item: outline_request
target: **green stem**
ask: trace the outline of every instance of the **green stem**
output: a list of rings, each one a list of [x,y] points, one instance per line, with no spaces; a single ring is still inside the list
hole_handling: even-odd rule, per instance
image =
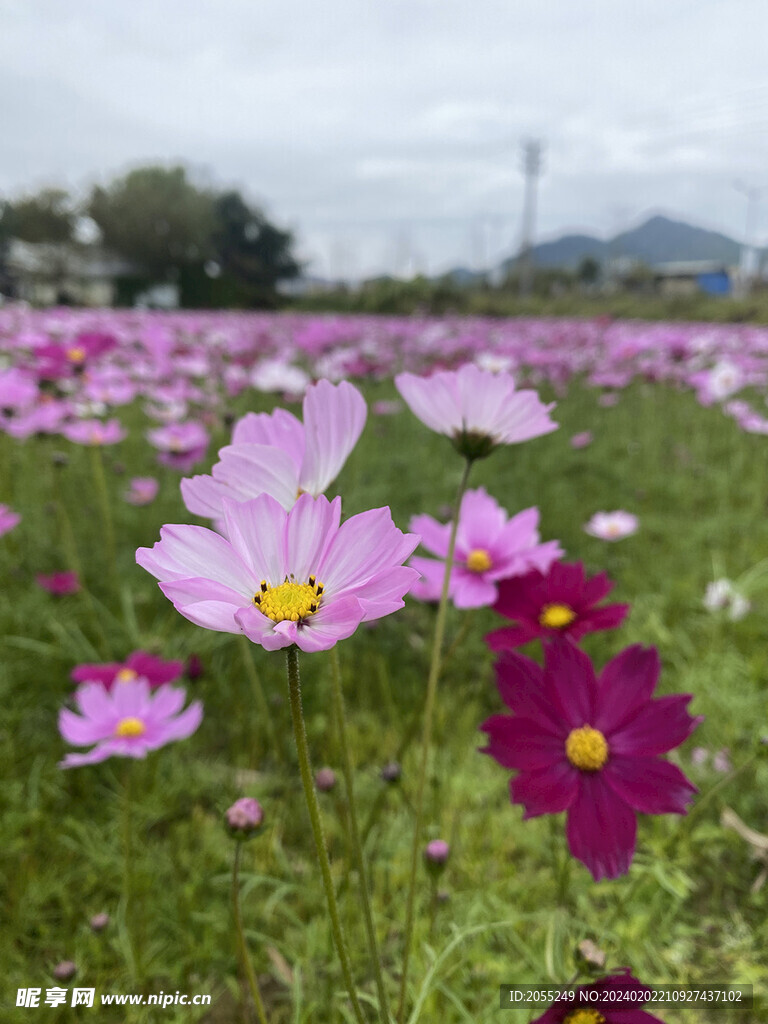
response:
[[[417,787],[415,818],[411,857],[409,887],[407,901],[403,960],[397,1020],[403,1024],[405,1012],[409,964],[413,935],[415,895],[421,838],[427,770],[432,731],[432,726],[443,644],[451,573],[453,565],[460,506],[467,485],[472,462],[467,458],[456,498],[452,520],[441,595],[437,613],[427,688],[423,726],[421,759]]]
[[[235,925],[241,962],[243,967],[256,1011],[260,1024],[268,1024],[264,1006],[248,951],[241,915],[239,897],[239,870],[242,842],[237,840],[233,865],[232,886],[232,899]]]
[[[349,832],[354,860],[357,868],[370,956],[373,964],[379,1001],[379,1014],[382,1024],[388,1024],[390,1017],[388,1001],[381,968],[381,961],[370,902],[366,869],[360,835],[354,790],[353,769],[347,734],[341,673],[337,649],[335,645],[331,650],[334,707],[342,758],[342,766],[345,782],[349,812]]]
[[[119,580],[116,561],[115,537],[111,506],[104,469],[103,454],[101,445],[90,445],[92,472],[100,504],[105,536],[110,573],[115,590],[119,591]]]
[[[240,635],[238,639],[240,647],[241,657],[259,707],[259,713],[269,735],[271,745],[278,762],[284,763],[283,750],[278,740],[277,734],[265,692],[259,675],[253,662],[250,642],[244,635]]]
[[[126,925],[128,936],[128,943],[133,961],[132,967],[135,977],[140,980],[142,975],[142,955],[140,931],[137,911],[133,835],[135,827],[133,808],[133,782],[136,766],[129,760],[126,767],[122,804],[123,848],[124,863],[123,868],[123,889],[126,911]]]
[[[297,646],[293,645],[286,649],[288,683],[292,720],[302,782],[327,901],[332,931],[346,986],[358,1024],[366,1024],[352,978],[347,949],[339,915],[317,797],[312,774],[301,697]]]

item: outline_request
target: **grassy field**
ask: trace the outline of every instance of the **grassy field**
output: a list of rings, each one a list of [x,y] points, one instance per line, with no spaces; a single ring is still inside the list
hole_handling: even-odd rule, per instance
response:
[[[334,954],[293,749],[282,656],[197,628],[178,615],[134,560],[135,547],[153,544],[162,523],[189,521],[178,492],[178,474],[162,469],[160,497],[140,510],[120,499],[130,476],[156,472],[138,408],[123,413],[130,438],[103,453],[117,541],[117,586],[112,578],[90,451],[58,439],[0,440],[3,498],[24,516],[20,526],[0,540],[5,584],[0,595],[3,642],[0,739],[4,839],[0,847],[2,1020],[228,1022],[248,1020],[232,930],[231,871],[234,845],[223,828],[223,811],[240,795],[256,796],[265,808],[265,828],[243,848],[242,900],[247,936],[271,1019],[276,1024],[349,1020]],[[502,708],[482,635],[499,622],[491,611],[448,614],[451,655],[441,679],[427,809],[427,836],[448,839],[452,852],[435,901],[424,874],[411,975],[414,1021],[450,1023],[529,1019],[529,1014],[498,1011],[499,984],[510,982],[564,982],[573,976],[575,945],[588,937],[605,949],[610,967],[629,965],[644,982],[748,982],[767,992],[768,886],[755,886],[762,867],[745,841],[719,821],[726,805],[751,827],[765,833],[768,766],[759,738],[766,736],[768,576],[753,575],[751,612],[738,623],[711,614],[701,606],[706,584],[717,576],[738,577],[768,558],[768,448],[763,437],[745,434],[716,408],[700,408],[692,394],[636,382],[612,409],[598,406],[597,393],[574,382],[555,410],[560,430],[526,444],[502,449],[473,469],[472,486],[485,486],[511,513],[534,504],[541,509],[541,537],[560,540],[569,557],[616,579],[615,599],[632,602],[630,620],[614,633],[589,637],[584,645],[599,666],[628,643],[657,644],[663,665],[660,693],[693,692],[692,712],[707,717],[694,736],[672,756],[701,790],[689,818],[640,816],[638,851],[628,877],[596,884],[567,851],[561,816],[522,823],[522,809],[509,805],[507,772],[478,752],[480,722]],[[393,993],[399,969],[420,719],[434,611],[409,600],[405,609],[341,644],[341,656],[378,929]],[[65,750],[55,720],[70,692],[69,672],[78,662],[119,659],[138,647],[170,657],[200,656],[205,671],[188,689],[206,703],[204,723],[193,737],[132,764],[118,759],[65,772],[56,767]],[[338,481],[346,515],[388,503],[401,529],[419,511],[441,516],[455,493],[462,465],[448,445],[405,410],[396,415],[372,417]],[[74,983],[104,993],[210,993],[209,1008],[15,1009],[17,988],[53,986],[52,967],[65,958],[78,964]],[[373,997],[355,886],[344,883],[349,855],[343,785],[320,797],[357,981]],[[329,655],[303,657],[303,690],[314,765],[339,768],[338,742],[330,704]],[[639,515],[639,533],[612,545],[586,536],[582,526],[596,510],[619,508]],[[77,567],[86,587],[80,594],[55,598],[34,585],[34,573]],[[656,1011],[665,1021],[765,1021],[766,998],[752,1012]],[[731,773],[690,762],[694,746],[730,751]],[[404,765],[400,784],[386,785],[378,772],[392,758]],[[396,397],[391,383],[363,387],[368,402]],[[587,429],[595,434],[592,446],[574,452],[568,438]],[[108,927],[96,935],[88,920],[101,911],[111,915]],[[254,408],[252,398],[240,397],[231,412]]]

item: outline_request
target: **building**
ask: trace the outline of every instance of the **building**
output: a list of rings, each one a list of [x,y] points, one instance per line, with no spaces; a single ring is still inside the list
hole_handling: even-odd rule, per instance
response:
[[[729,295],[733,292],[738,273],[737,268],[731,267],[721,262],[699,260],[701,261],[680,261],[656,264],[652,269],[655,286],[661,294],[670,296],[679,295],[709,294],[714,295]]]
[[[31,243],[12,238],[8,243],[2,260],[4,287],[15,298],[24,300],[36,306],[47,306],[65,304],[88,306],[112,306],[115,300],[117,278],[136,273],[135,267],[127,261],[98,247],[65,243]]]

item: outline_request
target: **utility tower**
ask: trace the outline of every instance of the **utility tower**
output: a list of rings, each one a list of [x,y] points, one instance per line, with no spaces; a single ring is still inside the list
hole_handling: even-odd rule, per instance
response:
[[[745,233],[742,247],[737,287],[737,297],[744,297],[749,294],[753,279],[758,269],[757,265],[758,261],[755,241],[758,213],[758,205],[762,189],[745,184],[741,180],[733,183],[734,188],[745,196],[747,200]]]
[[[541,172],[542,154],[542,144],[540,140],[528,139],[522,143],[522,168],[525,180],[522,235],[520,252],[518,261],[519,271],[519,290],[522,298],[531,294],[533,282],[533,265],[532,250],[535,220],[537,180]]]

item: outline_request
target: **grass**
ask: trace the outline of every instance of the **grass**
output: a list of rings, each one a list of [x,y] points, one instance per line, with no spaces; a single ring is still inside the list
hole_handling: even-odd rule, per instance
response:
[[[3,656],[0,662],[3,841],[0,845],[2,1020],[33,1019],[31,1010],[15,1009],[16,988],[53,986],[52,967],[65,958],[79,965],[75,984],[104,993],[211,993],[211,1008],[96,1008],[82,1013],[88,1021],[237,1023],[248,1020],[229,903],[233,846],[221,823],[225,809],[240,795],[257,796],[265,810],[265,828],[242,852],[244,926],[273,1024],[350,1020],[325,911],[291,737],[283,658],[193,626],[178,615],[132,558],[136,547],[153,543],[163,522],[187,521],[174,472],[160,469],[161,491],[155,504],[138,510],[120,500],[129,477],[155,471],[138,409],[128,411],[129,439],[105,453],[107,488],[112,501],[117,559],[114,585],[90,454],[59,439],[0,440],[3,498],[24,516],[21,526],[1,539]],[[684,393],[637,383],[610,409],[576,381],[557,409],[559,432],[500,452],[474,468],[470,486],[483,486],[512,512],[538,504],[543,539],[559,538],[569,556],[617,580],[615,598],[633,604],[624,628],[584,643],[599,666],[628,643],[657,644],[664,664],[660,692],[692,692],[694,712],[708,717],[692,739],[673,756],[702,790],[691,817],[640,818],[638,852],[628,877],[597,884],[567,853],[561,816],[522,823],[522,808],[510,806],[505,770],[477,753],[479,722],[501,708],[482,636],[497,622],[489,610],[474,613],[441,678],[427,803],[427,838],[446,838],[452,850],[432,924],[429,881],[424,875],[412,962],[412,1022],[496,1022],[500,983],[566,981],[573,976],[576,944],[589,937],[606,950],[609,966],[629,965],[646,982],[751,982],[764,994],[768,983],[768,885],[752,891],[761,867],[742,838],[719,824],[726,805],[753,828],[764,832],[768,764],[759,741],[766,727],[766,594],[755,581],[752,612],[738,624],[712,617],[700,602],[713,573],[736,577],[768,557],[766,443]],[[340,653],[378,931],[393,999],[399,968],[420,718],[434,611],[410,601],[405,610],[341,644]],[[119,760],[63,773],[56,715],[72,689],[67,676],[77,662],[120,658],[139,646],[173,658],[199,654],[206,671],[188,690],[205,701],[206,717],[197,735],[132,765]],[[462,467],[447,443],[404,413],[372,418],[338,482],[347,515],[387,503],[401,528],[418,511],[438,515],[452,500]],[[375,990],[365,956],[363,923],[352,879],[342,783],[320,799],[356,978],[369,1004]],[[303,691],[313,765],[341,768],[331,710],[330,658],[323,654],[302,658]],[[611,546],[585,535],[581,527],[595,510],[625,508],[640,517],[639,534]],[[87,590],[57,599],[34,586],[33,574],[80,566]],[[690,764],[694,745],[730,750],[734,778]],[[378,770],[394,757],[404,765],[400,784],[382,783]],[[596,437],[591,447],[573,452],[567,439],[588,428]],[[74,1020],[76,1010],[50,1007],[36,1011],[52,1022]],[[711,1019],[705,1012],[658,1011],[669,1022]],[[390,383],[365,386],[368,401],[395,396]],[[88,918],[105,910],[112,918],[105,932],[92,933]],[[448,642],[462,631],[466,614],[450,610]],[[129,844],[132,900],[125,904],[125,846]],[[763,1008],[733,1016],[740,1024],[765,1019]],[[525,1021],[530,1014],[508,1011],[501,1019]],[[53,465],[56,451],[69,455],[66,467]]]

